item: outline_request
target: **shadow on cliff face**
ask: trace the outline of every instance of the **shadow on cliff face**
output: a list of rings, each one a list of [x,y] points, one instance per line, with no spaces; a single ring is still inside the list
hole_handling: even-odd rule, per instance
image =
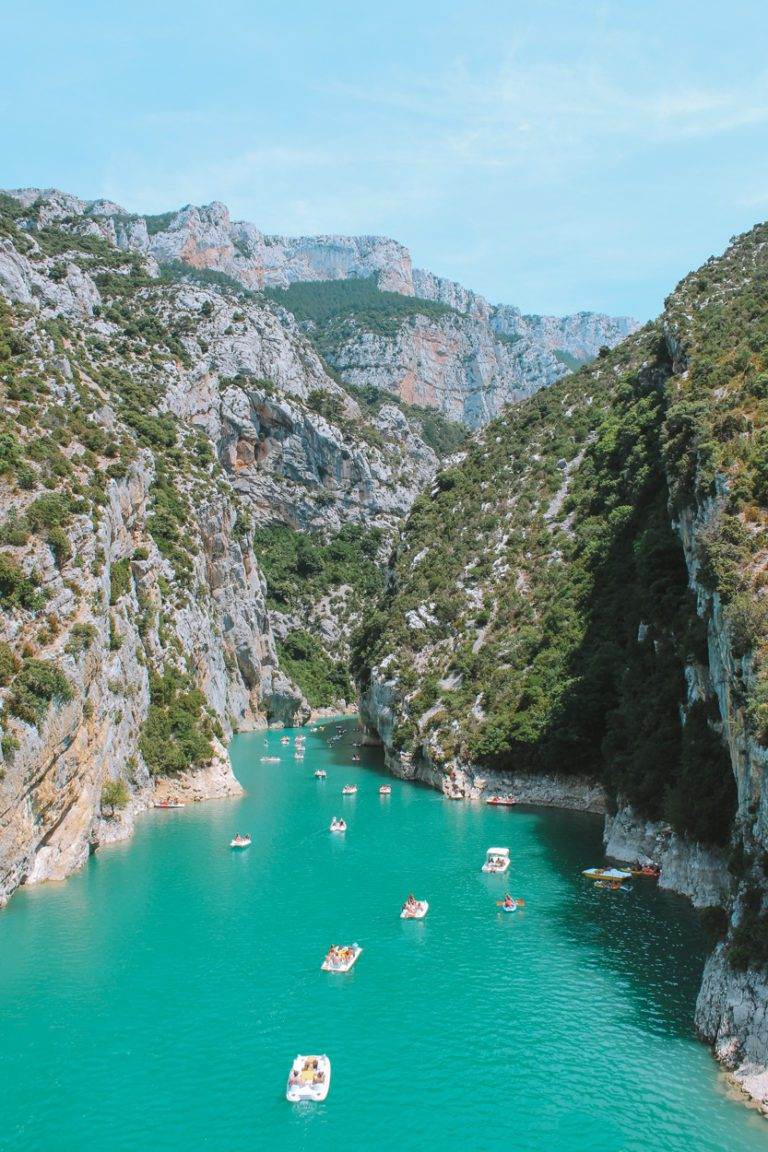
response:
[[[709,945],[696,912],[685,898],[659,890],[654,881],[637,878],[631,882],[631,891],[603,891],[581,876],[582,869],[602,862],[602,819],[590,814],[547,809],[535,823],[535,833],[555,871],[571,887],[571,899],[560,903],[553,913],[557,928],[577,946],[592,954],[598,952],[600,964],[621,977],[628,1010],[639,1025],[656,1035],[690,1037],[693,1033],[694,1006]]]
[[[576,535],[571,586],[583,628],[579,645],[566,655],[561,683],[565,686],[548,718],[537,748],[545,770],[600,777],[611,800],[628,801],[650,819],[667,819],[693,839],[720,844],[728,842],[735,808],[735,783],[723,742],[711,722],[719,720],[715,707],[687,703],[686,669],[707,662],[705,625],[698,617],[679,536],[670,523],[668,488],[662,456],[671,366],[661,345],[654,364],[622,384],[581,476],[575,481]]]

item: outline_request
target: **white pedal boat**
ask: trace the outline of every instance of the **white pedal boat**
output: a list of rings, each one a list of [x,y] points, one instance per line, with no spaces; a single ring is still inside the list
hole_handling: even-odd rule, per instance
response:
[[[342,795],[355,795],[357,792],[357,786],[353,785],[345,785],[342,790]]]
[[[379,790],[379,794],[383,796],[390,795],[392,790],[390,785],[382,785]]]
[[[286,1097],[289,1102],[314,1101],[320,1102],[326,1099],[330,1087],[331,1071],[331,1064],[327,1055],[298,1055],[293,1062],[286,1089]]]
[[[503,847],[492,847],[488,849],[485,862],[482,866],[482,871],[486,873],[502,874],[508,870],[510,865],[509,848]]]
[[[425,917],[429,909],[429,903],[425,900],[415,900],[409,904],[408,900],[403,906],[399,918],[420,920]]]
[[[329,827],[329,831],[333,833],[342,833],[347,831],[347,823],[342,819],[333,818]]]
[[[326,771],[321,769],[317,769],[314,773],[314,777],[317,779],[326,779],[327,775]]]
[[[321,966],[321,970],[328,972],[343,973],[349,972],[356,962],[363,950],[357,943],[350,946],[331,946]]]
[[[251,846],[252,841],[250,835],[241,835],[237,834],[230,842],[230,848],[234,850],[240,850],[245,849]]]

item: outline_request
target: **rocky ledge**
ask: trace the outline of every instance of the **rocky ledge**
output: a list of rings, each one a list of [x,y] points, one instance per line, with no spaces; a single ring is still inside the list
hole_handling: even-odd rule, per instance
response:
[[[604,836],[606,856],[619,862],[652,861],[661,868],[658,886],[688,897],[697,908],[725,905],[730,895],[731,884],[724,854],[716,849],[697,844],[675,833],[669,824],[648,820],[640,816],[626,804],[613,815],[607,815]]]
[[[728,1071],[731,1082],[748,1095],[768,1116],[768,1073],[765,1062],[765,1054],[768,1049],[768,982],[764,974],[754,971],[736,972],[728,962],[724,945],[720,943],[707,961],[696,1007],[695,1022],[701,1038],[713,1046],[716,1057]]]

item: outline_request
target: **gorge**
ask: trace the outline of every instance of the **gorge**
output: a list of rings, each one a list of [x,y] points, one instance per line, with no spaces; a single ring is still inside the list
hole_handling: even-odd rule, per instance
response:
[[[65,877],[101,845],[128,835],[138,813],[161,797],[200,798],[238,794],[225,747],[233,734],[350,707],[356,699],[393,772],[462,798],[506,786],[535,803],[607,809],[607,850],[621,860],[647,855],[662,863],[661,881],[703,907],[715,940],[695,1012],[698,1030],[754,1100],[768,1104],[768,792],[766,788],[766,417],[768,413],[768,230],[762,225],[682,281],[652,325],[583,312],[563,319],[527,316],[411,266],[407,249],[380,237],[274,237],[232,220],[221,204],[142,218],[111,204],[35,189],[0,195],[0,562],[1,636],[0,903],[21,884]]]

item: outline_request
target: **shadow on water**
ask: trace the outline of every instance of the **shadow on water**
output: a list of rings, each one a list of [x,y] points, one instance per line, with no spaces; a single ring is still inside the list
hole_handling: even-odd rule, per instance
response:
[[[552,911],[557,923],[575,944],[600,955],[600,963],[620,977],[626,990],[627,1002],[640,1026],[659,1035],[687,1037],[693,1034],[693,1012],[709,943],[696,912],[684,897],[659,890],[654,881],[636,877],[631,883],[631,891],[602,891],[581,876],[582,869],[603,862],[602,816],[554,809],[536,812],[534,834],[547,853],[552,867],[571,890],[571,899],[561,903]]]

